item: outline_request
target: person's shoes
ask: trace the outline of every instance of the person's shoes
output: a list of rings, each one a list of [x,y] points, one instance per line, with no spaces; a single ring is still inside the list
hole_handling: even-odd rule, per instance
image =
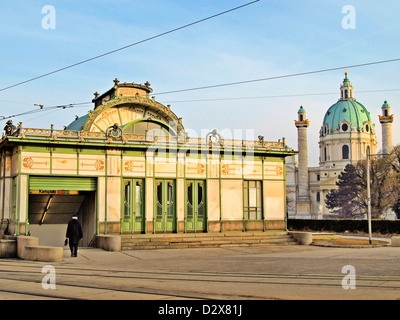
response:
[[[74,255],[75,254],[71,253],[71,257],[74,257]]]

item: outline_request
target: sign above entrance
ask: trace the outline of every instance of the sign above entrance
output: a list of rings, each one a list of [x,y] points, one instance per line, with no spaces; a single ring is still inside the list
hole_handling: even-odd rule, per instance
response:
[[[45,190],[39,189],[41,190],[29,190],[29,194],[44,194],[61,195],[78,195],[79,193],[79,191],[75,190]]]
[[[34,190],[51,191],[60,191],[60,194],[68,194],[63,192],[67,192],[68,189],[70,195],[72,191],[95,191],[97,184],[97,178],[77,177],[68,177],[46,176],[29,176],[29,187],[30,191]]]

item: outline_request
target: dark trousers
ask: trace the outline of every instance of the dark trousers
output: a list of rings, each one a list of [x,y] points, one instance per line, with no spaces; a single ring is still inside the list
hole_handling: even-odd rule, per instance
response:
[[[70,244],[72,243],[69,244],[71,252],[71,256],[76,257],[77,257],[78,245],[79,244]]]

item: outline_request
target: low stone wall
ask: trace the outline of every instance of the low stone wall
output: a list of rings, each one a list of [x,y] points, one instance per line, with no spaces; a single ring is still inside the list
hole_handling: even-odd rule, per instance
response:
[[[30,236],[17,236],[17,256],[22,259],[27,260],[39,261],[48,262],[53,262],[62,261],[63,255],[63,247],[39,246],[39,238]]]
[[[391,246],[394,247],[400,247],[400,237],[398,236],[394,236],[396,237],[391,237]]]
[[[27,236],[18,236],[17,239],[17,256],[22,259],[25,259],[26,254],[25,251],[26,247],[29,246],[38,246],[39,244],[39,238],[35,237]]]
[[[310,232],[304,232],[294,231],[290,231],[289,234],[292,235],[295,240],[301,245],[309,245],[312,243],[313,239],[312,233]]]
[[[96,235],[96,246],[103,249],[107,251],[120,251],[121,249],[121,237],[118,235]]]
[[[62,247],[40,246],[26,246],[24,255],[25,253],[24,259],[27,260],[37,261],[50,262],[55,262],[62,261],[63,255],[63,249]]]
[[[0,239],[0,258],[13,258],[17,257],[17,241],[15,240]]]

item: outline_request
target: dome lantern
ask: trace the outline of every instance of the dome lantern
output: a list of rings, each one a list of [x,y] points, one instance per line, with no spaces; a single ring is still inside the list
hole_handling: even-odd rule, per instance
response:
[[[341,95],[340,100],[354,100],[353,95],[353,87],[350,81],[347,76],[348,75],[347,70],[346,68],[345,71],[345,77],[342,84],[340,88],[341,91]]]
[[[358,132],[370,132],[371,134],[375,134],[374,126],[371,120],[370,114],[364,106],[353,98],[353,87],[347,76],[347,69],[345,75],[341,89],[341,98],[327,110],[323,122],[322,129],[323,135],[330,133],[342,131],[350,131],[354,130]],[[343,129],[344,122],[346,124]]]
[[[298,113],[298,120],[295,120],[295,123],[296,127],[303,127],[303,126],[307,127],[309,126],[309,122],[306,118],[306,110],[302,107],[304,106],[300,106],[300,107],[297,113]]]

